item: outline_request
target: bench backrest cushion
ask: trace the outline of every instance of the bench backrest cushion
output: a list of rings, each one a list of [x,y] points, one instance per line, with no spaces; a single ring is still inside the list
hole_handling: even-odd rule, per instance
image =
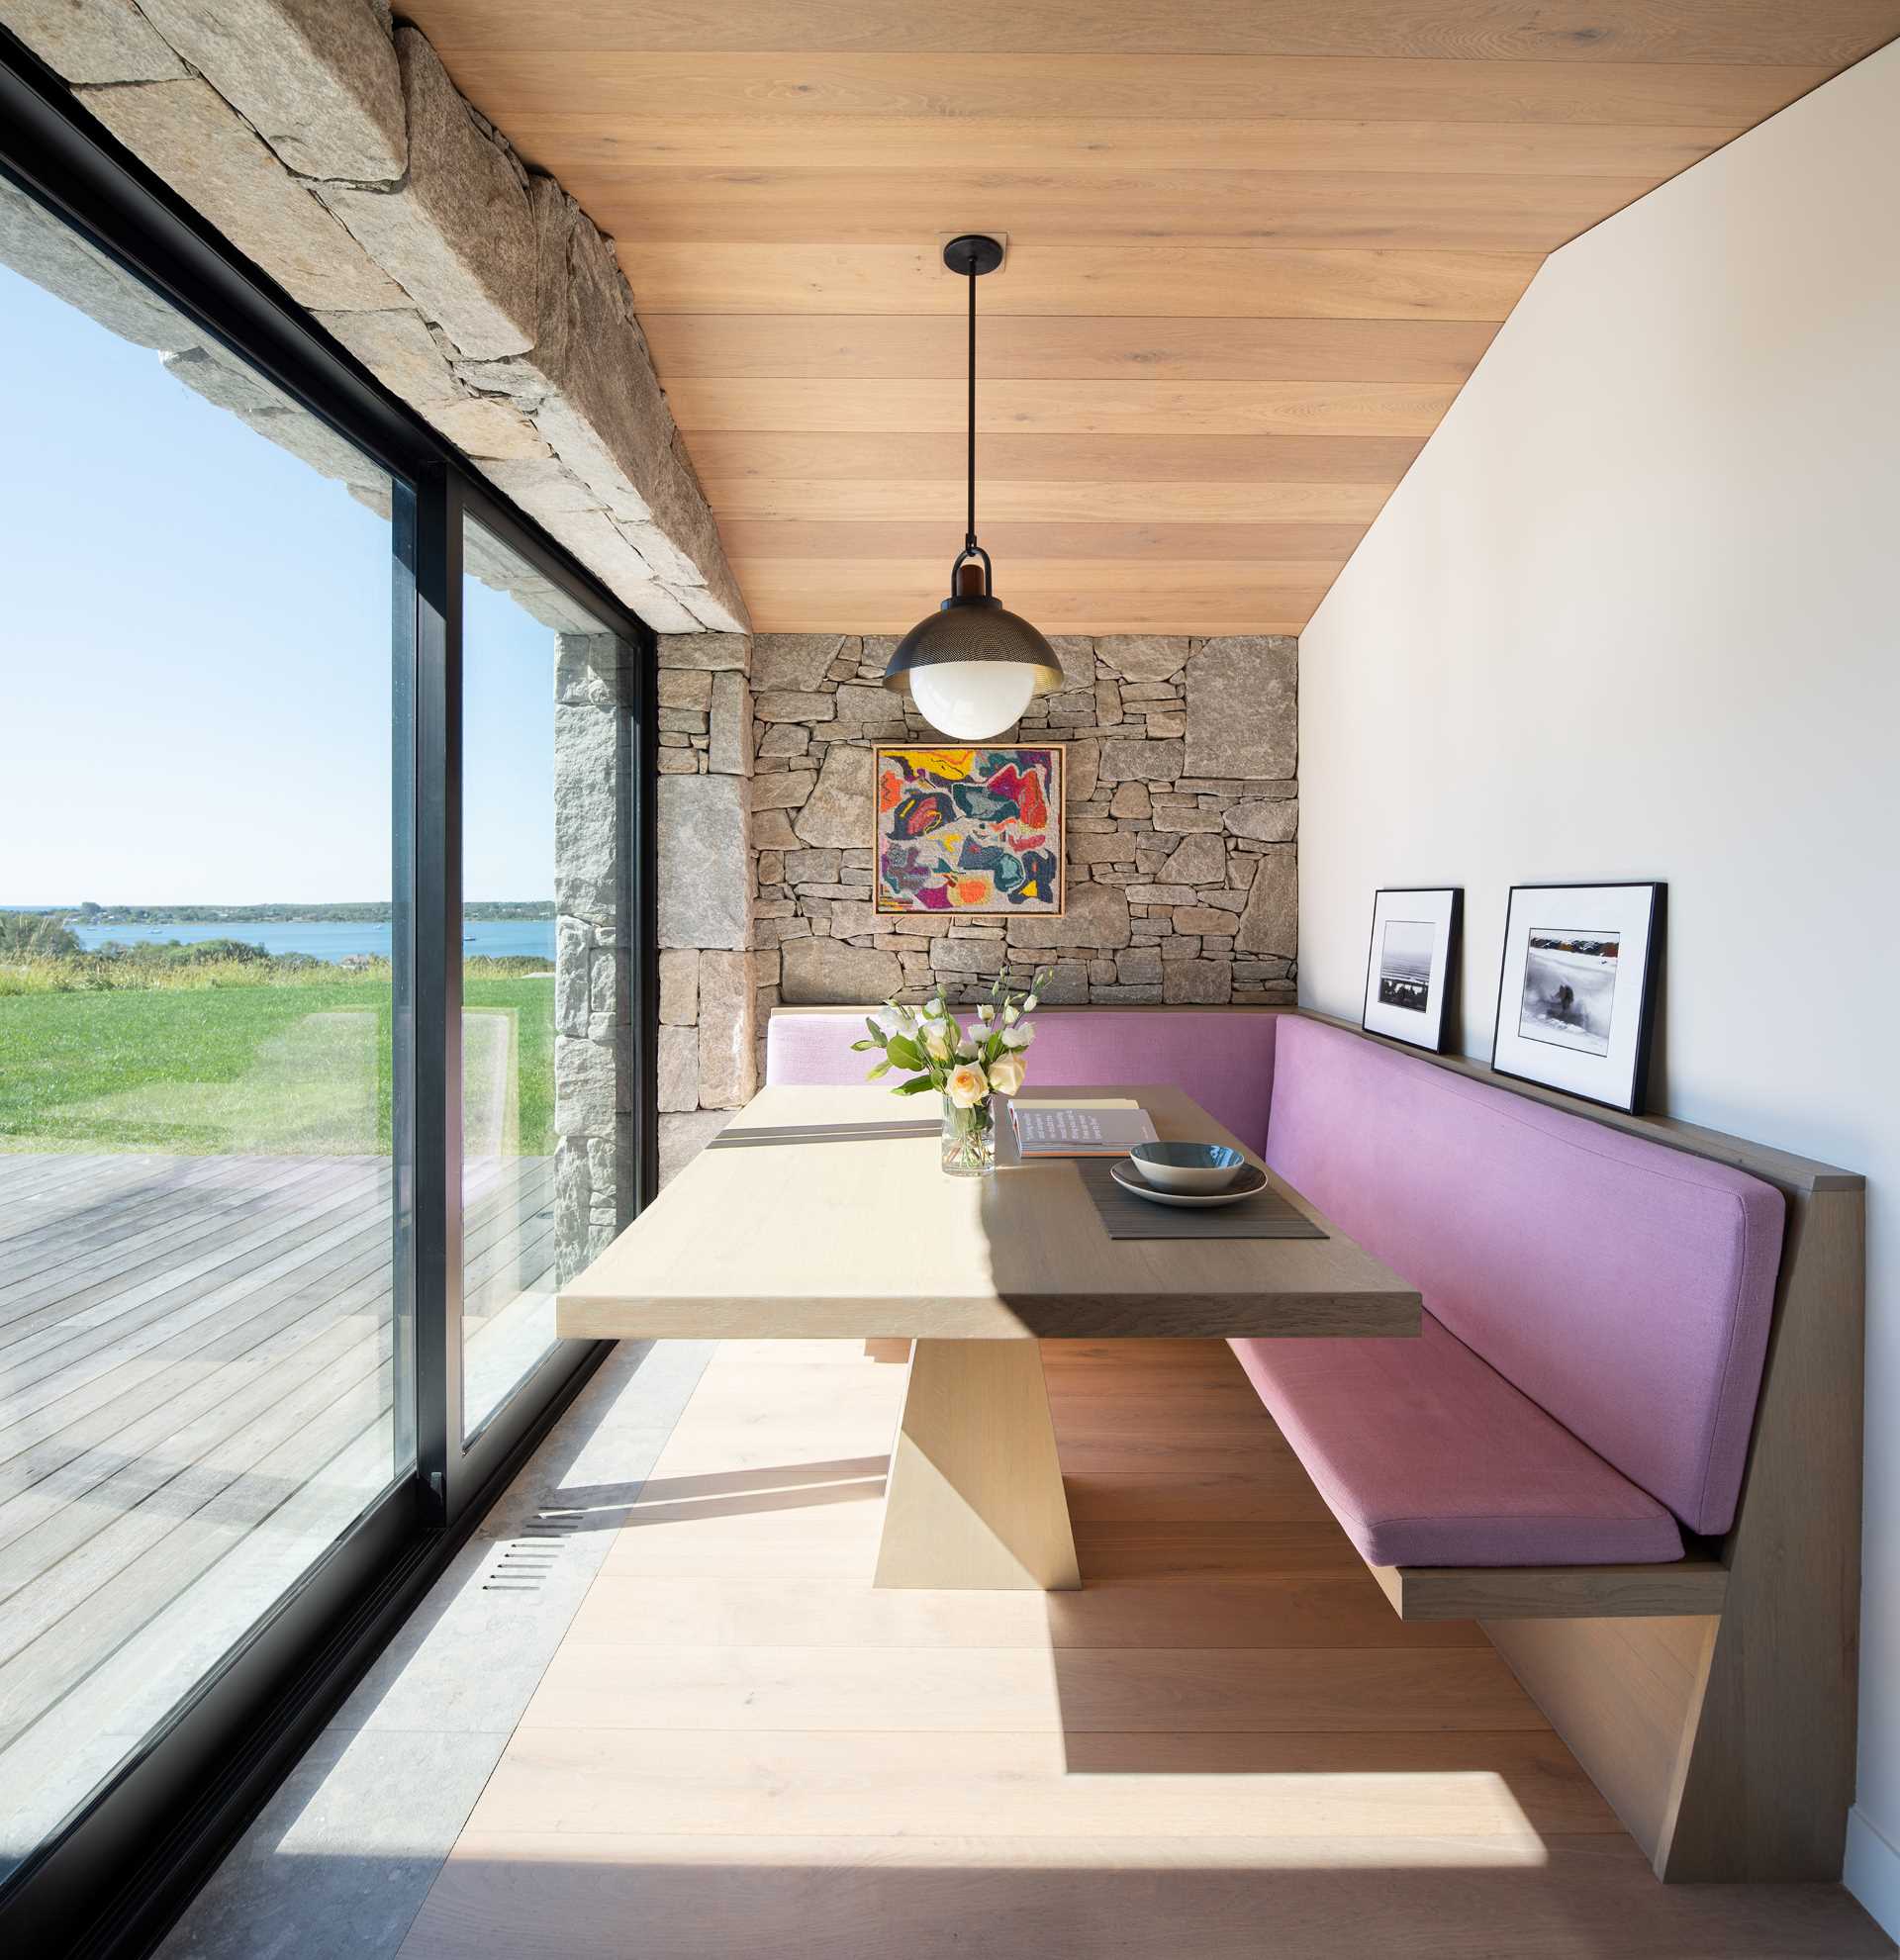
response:
[[[1739,1171],[1542,1104],[1304,1017],[1284,1016],[1279,1033],[1267,1162],[1335,1223],[1418,1287],[1430,1312],[1517,1387],[1697,1533],[1720,1534],[1732,1524],[1760,1378],[1785,1217],[1777,1189]]]
[[[1089,1087],[1114,1083],[1166,1082],[1180,1087],[1244,1144],[1258,1152],[1264,1147],[1273,1081],[1276,1027],[1283,1017],[1274,1013],[1183,1009],[1050,1008],[1036,1011],[1036,1039],[1029,1053],[1029,1087],[1033,1092],[1061,1086]],[[864,1036],[865,1007],[774,1013],[768,1027],[766,1076],[768,1083],[836,1083],[862,1080],[872,1057],[850,1053],[850,1043]]]

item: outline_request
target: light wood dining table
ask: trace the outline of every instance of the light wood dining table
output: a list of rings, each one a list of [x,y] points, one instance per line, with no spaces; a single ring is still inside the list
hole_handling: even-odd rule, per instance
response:
[[[894,1446],[875,1582],[878,1586],[1073,1589],[1081,1583],[1037,1342],[1052,1338],[1386,1338],[1418,1335],[1420,1294],[1275,1177],[1274,1186],[1324,1229],[1324,1238],[1110,1239],[1073,1160],[1018,1162],[1006,1112],[998,1120],[998,1170],[987,1178],[951,1178],[940,1168],[935,1095],[899,1099],[872,1085],[777,1085],[764,1088],[602,1255],[558,1292],[557,1333],[567,1338],[908,1339],[913,1343],[905,1402]],[[1147,1109],[1161,1139],[1242,1144],[1177,1087],[1143,1084],[1069,1091],[1039,1085],[1023,1102],[1128,1097]]]

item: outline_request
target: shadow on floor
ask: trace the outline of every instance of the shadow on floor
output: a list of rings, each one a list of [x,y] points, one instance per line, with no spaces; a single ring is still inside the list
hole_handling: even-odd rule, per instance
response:
[[[801,1509],[881,1499],[885,1493],[889,1456],[872,1456],[673,1478],[647,1479],[616,1523],[628,1528],[686,1522],[694,1519]],[[612,1493],[562,1493],[578,1502],[613,1503]]]
[[[867,1840],[618,1838],[601,1835],[582,1859],[531,1837],[509,1844],[469,1837],[445,1867],[401,1950],[401,1960],[582,1960],[638,1954],[641,1960],[721,1960],[769,1952],[777,1960],[902,1955],[910,1960],[1358,1960],[1391,1950],[1432,1958],[1537,1955],[1542,1960],[1840,1960],[1895,1951],[1841,1887],[1666,1888],[1657,1885],[1625,1838],[1597,1837],[1531,1846],[1438,1839],[1411,1865],[1383,1863],[1384,1846],[1296,1838],[1238,1849],[1205,1840],[1184,1844],[1179,1863],[1145,1846],[1136,1864],[1120,1864],[1115,1839],[942,1841],[895,1837]]]

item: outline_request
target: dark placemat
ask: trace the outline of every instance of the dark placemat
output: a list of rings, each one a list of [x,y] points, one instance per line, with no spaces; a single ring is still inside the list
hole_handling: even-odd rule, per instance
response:
[[[1114,1159],[1074,1160],[1110,1239],[1323,1239],[1328,1235],[1281,1194],[1270,1188],[1222,1207],[1166,1207],[1121,1190],[1110,1174]]]

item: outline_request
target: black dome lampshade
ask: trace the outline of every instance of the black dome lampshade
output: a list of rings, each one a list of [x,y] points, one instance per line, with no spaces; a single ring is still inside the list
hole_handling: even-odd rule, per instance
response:
[[[1001,732],[1017,720],[1035,696],[1057,691],[1062,681],[1060,662],[1042,632],[995,599],[990,556],[977,541],[975,515],[976,279],[1001,263],[1002,249],[995,238],[973,233],[953,239],[943,250],[945,265],[969,281],[968,495],[966,539],[952,566],[950,596],[898,643],[886,670],[884,686],[910,696],[925,718],[946,734],[963,741],[982,741]]]

